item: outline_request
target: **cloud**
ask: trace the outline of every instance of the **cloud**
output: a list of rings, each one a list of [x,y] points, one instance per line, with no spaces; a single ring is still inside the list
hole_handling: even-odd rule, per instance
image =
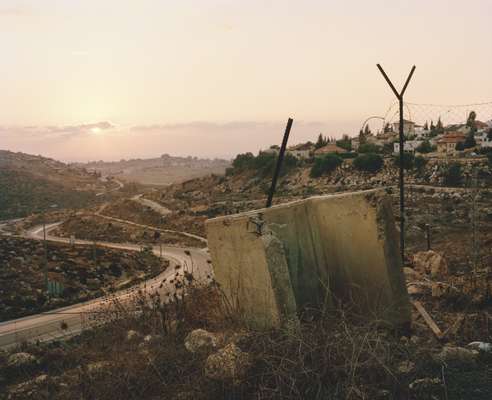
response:
[[[109,121],[102,121],[100,122],[87,124],[54,126],[13,126],[15,127],[7,126],[0,126],[0,133],[4,136],[8,135],[10,136],[29,137],[34,139],[65,138],[76,136],[82,136],[93,132],[93,129],[98,129],[101,131],[109,131],[117,127]]]
[[[34,13],[30,10],[25,8],[17,7],[12,7],[8,8],[6,7],[2,7],[4,8],[0,8],[0,17],[23,17],[32,15]]]

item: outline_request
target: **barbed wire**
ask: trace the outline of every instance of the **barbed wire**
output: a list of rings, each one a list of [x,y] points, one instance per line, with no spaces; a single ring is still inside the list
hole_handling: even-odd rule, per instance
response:
[[[485,123],[492,120],[492,101],[484,102],[455,105],[432,104],[404,102],[404,118],[423,126],[426,122],[429,126],[432,123],[436,124],[439,119],[444,126],[449,125],[466,123],[468,117],[473,110],[476,114],[476,120]],[[385,123],[394,123],[398,121],[399,115],[398,102],[393,101],[387,109],[384,115]]]

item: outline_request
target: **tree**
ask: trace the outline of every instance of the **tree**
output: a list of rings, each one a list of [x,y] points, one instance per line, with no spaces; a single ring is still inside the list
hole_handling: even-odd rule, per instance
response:
[[[487,138],[490,140],[492,140],[492,128],[490,128],[487,133]]]
[[[471,111],[468,116],[466,124],[470,129],[471,130],[475,132],[477,130],[476,125],[476,113],[475,111]]]
[[[417,171],[419,172],[423,170],[423,169],[427,163],[427,161],[424,157],[420,156],[415,156],[414,162],[414,166]]]
[[[234,160],[233,160],[232,164],[234,168],[235,169],[239,171],[253,168],[255,159],[255,157],[251,152],[247,152],[247,153],[238,154]]]
[[[371,135],[371,131],[368,124],[366,124],[364,129],[361,128],[360,132],[359,133],[359,145],[367,143],[367,137]]]
[[[384,133],[392,132],[392,128],[390,124],[387,122],[384,127]]]
[[[341,139],[340,139],[336,141],[336,145],[348,151],[351,151],[352,149],[351,140],[348,135],[344,134]]]
[[[409,170],[413,168],[414,166],[414,161],[415,157],[413,153],[408,152],[404,152],[403,157],[403,167],[405,170]],[[400,156],[399,154],[394,157],[394,162],[395,166],[399,167],[400,165]]]
[[[442,122],[440,117],[439,117],[435,130],[438,134],[442,134],[444,131],[443,123]]]
[[[444,184],[448,186],[457,186],[461,185],[463,178],[461,167],[462,166],[458,163],[453,163],[449,165],[444,174]]]
[[[429,126],[427,121],[426,121],[423,128],[426,132],[427,131],[429,130]]]
[[[341,165],[343,161],[341,157],[336,154],[331,153],[320,157],[315,157],[314,163],[310,172],[310,176],[316,178],[333,171]]]
[[[488,152],[487,155],[489,167],[492,168],[492,152]]]
[[[360,144],[358,148],[358,153],[380,153],[381,149],[381,147],[375,144],[371,143],[363,143],[365,144]]]
[[[465,149],[464,142],[459,142],[457,143],[456,144],[455,149],[458,151],[463,151]]]
[[[317,140],[315,144],[315,149],[318,149],[325,146],[328,142],[326,138],[325,139],[321,133],[320,133]]]
[[[433,151],[434,149],[432,145],[430,144],[429,140],[424,140],[416,149],[417,152],[422,153],[429,153]]]
[[[471,130],[467,136],[466,136],[464,144],[463,142],[463,147],[466,148],[472,148],[476,146],[476,141],[474,137],[474,132]]]
[[[384,164],[383,158],[380,155],[373,153],[360,154],[360,155],[354,159],[353,164],[355,168],[362,171],[371,172],[376,172],[380,170]]]

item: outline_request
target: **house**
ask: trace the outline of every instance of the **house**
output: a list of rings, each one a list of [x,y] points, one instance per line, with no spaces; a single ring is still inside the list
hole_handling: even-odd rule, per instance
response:
[[[437,152],[441,154],[450,155],[454,155],[457,153],[456,146],[459,143],[464,143],[465,139],[465,135],[459,132],[446,132],[441,138],[436,141],[437,145]]]
[[[343,154],[348,152],[347,150],[342,148],[338,146],[334,143],[328,143],[328,144],[322,147],[315,150],[314,151],[314,156],[320,156],[331,153]]]
[[[314,149],[314,145],[310,142],[306,142],[308,143],[304,143],[289,147],[286,152],[299,159],[309,159],[311,156]]]
[[[386,144],[391,143],[398,139],[398,132],[388,131],[386,132],[381,132],[376,135],[377,143],[378,144],[382,145]]]
[[[416,124],[412,121],[403,119],[403,132],[405,136],[415,134],[415,126]],[[392,123],[393,131],[398,133],[399,131],[399,121],[395,121],[397,122]]]
[[[359,137],[353,137],[355,138],[351,138],[351,147],[354,151],[358,151],[358,150],[360,143]]]
[[[406,140],[403,147],[405,152],[410,152],[414,153],[416,150],[423,142],[422,140]],[[399,153],[400,149],[400,145],[399,142],[395,142],[394,144],[393,142],[393,149],[394,153]]]
[[[272,145],[267,149],[262,151],[262,152],[272,154],[278,154],[280,150],[279,146],[277,145]]]
[[[480,148],[492,148],[492,139],[490,138],[489,137],[487,132],[486,131],[482,131],[481,133],[475,135],[475,139],[477,144]]]

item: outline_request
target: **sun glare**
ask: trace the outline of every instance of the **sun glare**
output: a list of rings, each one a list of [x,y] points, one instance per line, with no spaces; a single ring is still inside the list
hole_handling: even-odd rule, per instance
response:
[[[92,129],[91,127],[91,132],[95,134],[97,134],[101,132],[101,128],[97,127],[93,127]]]

